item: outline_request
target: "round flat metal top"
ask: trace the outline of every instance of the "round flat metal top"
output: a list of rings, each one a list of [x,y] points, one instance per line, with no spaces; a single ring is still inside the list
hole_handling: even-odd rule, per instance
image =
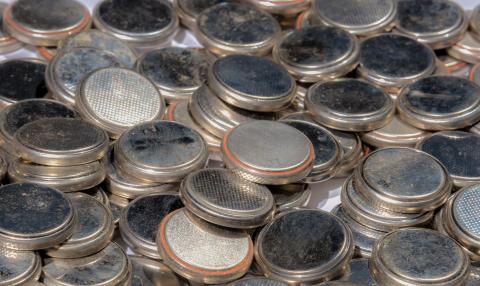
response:
[[[32,278],[31,276],[35,274],[39,271],[40,260],[39,256],[33,251],[17,251],[5,249],[1,248],[0,251],[0,265],[2,265],[2,271],[0,277],[0,285],[18,285]]]
[[[383,30],[394,20],[397,10],[396,2],[392,0],[370,0],[354,1],[354,2],[346,0],[336,1],[321,0],[315,2],[313,8],[316,14],[320,17],[322,21],[328,25],[339,27],[355,34],[364,35]]]
[[[80,114],[88,120],[115,136],[119,136],[124,131],[133,126],[141,123],[160,119],[166,111],[165,103],[159,91],[152,82],[143,76],[129,69],[111,67],[97,70],[84,77],[77,92],[76,101],[76,105]]]
[[[74,214],[74,209],[71,202],[60,192],[51,188],[32,184],[9,184],[1,187],[0,208],[1,217],[0,222],[0,233],[5,236],[23,238],[31,238],[44,236],[61,231],[70,223]]]
[[[250,228],[265,224],[272,216],[275,205],[274,199],[271,193],[267,187],[250,182],[237,176],[231,171],[227,169],[222,169],[208,168],[189,174],[182,183],[181,192],[182,199],[186,206],[191,212],[204,219],[213,223],[227,227],[242,228]]]
[[[12,60],[8,60],[0,63],[0,77],[8,80],[4,80],[0,81],[0,104],[5,105],[19,101],[28,99],[39,98],[46,96],[48,92],[45,81],[46,64],[40,61],[32,59],[14,59]]]
[[[477,218],[480,211],[480,185],[474,185],[464,189],[456,195],[452,205],[452,212],[453,218],[456,224],[465,232],[469,235],[476,238],[476,239],[480,239],[480,223]]]
[[[170,268],[163,263],[158,261],[153,260],[139,256],[130,256],[128,257],[132,264],[133,268],[131,286],[151,286],[155,285],[172,286],[179,286],[183,285],[179,278],[175,274]]]

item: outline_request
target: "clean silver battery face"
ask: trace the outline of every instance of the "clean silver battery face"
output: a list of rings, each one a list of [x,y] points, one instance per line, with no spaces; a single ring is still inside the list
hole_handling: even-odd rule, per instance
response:
[[[173,211],[183,207],[183,205],[178,193],[168,192],[164,193],[159,193],[141,196],[134,200],[127,206],[123,212],[119,223],[121,236],[125,242],[133,252],[155,259],[162,259],[158,252],[156,240],[159,225],[163,218]]]
[[[350,262],[348,271],[341,279],[342,281],[346,281],[358,283],[359,285],[368,286],[375,286],[379,285],[372,276],[369,271],[369,259],[354,259]]]
[[[194,282],[213,284],[226,283],[242,277],[248,270],[253,259],[253,244],[249,235],[242,231],[224,228],[214,225],[195,217],[185,209],[180,209],[166,216],[160,224],[157,239],[159,251],[164,260],[164,262],[178,274]]]
[[[268,59],[246,55],[231,55],[226,57],[219,59],[211,66],[208,77],[208,81],[209,85],[216,95],[226,102],[234,106],[245,109],[254,111],[271,112],[280,110],[291,104],[296,93],[296,82],[283,67]]]
[[[32,251],[15,251],[1,248],[0,253],[0,266],[1,264],[3,269],[0,279],[0,285],[9,285],[13,286],[20,285],[29,285],[34,284],[41,274],[41,259],[39,255]]]
[[[458,244],[452,239],[433,230],[412,228],[395,231],[390,233],[377,243],[370,263],[370,270],[376,281],[381,285],[417,285],[421,284],[430,285],[464,285],[468,278],[470,273],[470,261]]]
[[[68,196],[74,207],[77,217],[73,233],[67,240],[56,246],[47,250],[46,254],[51,257],[60,258],[76,258],[89,256],[100,251],[108,245],[113,235],[114,229],[114,224],[110,210],[101,202],[89,195],[80,193],[76,193]]]
[[[204,167],[208,154],[206,143],[199,133],[179,123],[167,121],[156,121],[138,125],[123,133],[117,142],[115,148],[115,164],[120,169],[140,179],[156,182],[164,182],[164,183],[181,181],[186,175],[193,171]]]
[[[206,82],[208,69],[208,62],[202,50],[198,49],[194,49],[173,47],[163,48],[164,49],[153,50],[146,53],[137,61],[137,71],[151,80],[160,91],[167,101],[182,100],[190,98],[193,92]]]
[[[95,70],[112,66],[121,66],[119,59],[113,54],[104,50],[88,47],[76,47],[61,53],[49,62],[45,76],[45,79],[48,87],[54,98],[62,102],[73,105],[75,104],[75,93],[78,85],[83,77]]]
[[[192,98],[190,99],[188,108],[193,120],[208,131],[220,139],[231,129],[241,124],[255,120],[276,120],[276,114],[268,112],[260,112],[248,111],[228,104],[221,100],[207,85],[203,85],[193,93]]]
[[[300,131],[307,136],[313,145],[315,154],[312,171],[304,181],[308,183],[318,183],[329,179],[335,175],[340,160],[343,155],[343,152],[340,145],[332,133],[319,125],[300,120],[287,120],[281,120],[288,125],[293,127]]]
[[[58,42],[72,34],[77,33],[90,27],[91,19],[90,13],[87,7],[80,2],[73,0],[62,0],[52,3],[47,0],[20,0],[12,4],[5,9],[3,19],[3,25],[7,32],[17,39],[28,44],[36,46],[57,46]]]
[[[182,282],[169,267],[164,264],[164,263],[139,256],[130,256],[128,257],[132,264],[132,278],[131,285],[136,286],[152,286],[156,285],[173,286],[183,286]]]
[[[269,14],[258,9],[251,5],[247,5],[242,3],[222,3],[211,7],[201,12],[197,17],[197,22],[194,31],[199,41],[209,50],[214,54],[221,56],[240,53],[262,56],[269,53],[281,32],[280,24]]]
[[[2,216],[0,227],[0,235],[3,247],[15,250],[38,250],[52,247],[64,241],[72,235],[76,217],[73,205],[61,192],[44,186],[31,184],[10,184],[5,185],[0,188],[2,195],[0,199],[0,208]]]
[[[272,55],[275,60],[286,68],[292,76],[301,82],[317,82],[321,80],[336,78],[345,75],[351,71],[357,66],[359,54],[359,46],[358,41],[355,36],[342,29],[330,27],[315,26],[293,31],[287,33],[278,41],[273,50]]]
[[[114,243],[110,243],[108,246],[98,253],[82,258],[63,260],[65,259],[51,259],[47,261],[43,267],[44,283],[47,285],[69,285],[67,286],[86,285],[111,286],[116,285],[123,286],[130,285],[132,266],[127,256],[120,247]]]
[[[115,55],[117,58],[125,67],[132,68],[134,67],[137,60],[136,56],[126,43],[108,34],[96,29],[92,29],[75,34],[67,38],[60,43],[60,48],[64,51],[73,49],[79,47],[90,47],[99,49],[107,51]]]
[[[40,119],[51,118],[74,118],[76,114],[72,109],[61,103],[45,99],[32,99],[28,100],[23,100],[7,107],[0,111],[0,140],[2,147],[6,149],[9,152],[13,154],[15,153],[12,142],[13,141],[13,137],[16,131],[26,124]]]
[[[81,116],[86,120],[108,132],[112,138],[117,138],[126,130],[140,123],[162,119],[165,112],[166,106],[163,98],[159,91],[153,83],[145,77],[134,71],[123,68],[111,67],[97,70],[84,77],[76,90],[75,105]]]
[[[95,161],[100,159],[107,153],[109,144],[109,138],[105,131],[89,123],[79,119],[63,118],[48,118],[31,122],[23,126],[15,133],[13,142],[17,154],[24,159],[39,164],[51,166],[64,166],[79,165]]]
[[[231,0],[174,0],[173,5],[179,17],[182,24],[191,30],[193,30],[196,25],[196,19],[199,14],[205,10],[215,5],[222,3],[229,2],[234,2]]]
[[[123,1],[105,0],[98,3],[94,9],[93,14],[93,21],[96,27],[104,32],[127,42],[132,46],[138,48],[149,48],[167,43],[175,34],[178,28],[179,22],[178,18],[169,1],[161,0]]]
[[[321,210],[305,209],[300,209],[282,212],[269,224],[262,229],[257,238],[257,242],[255,246],[255,260],[268,277],[294,284],[301,283],[312,283],[330,280],[341,275],[352,256],[354,250],[352,234],[348,227],[338,218]]]
[[[24,100],[45,97],[48,92],[45,82],[45,74],[46,66],[43,61],[36,59],[21,58],[4,61],[0,64],[0,76],[3,78],[8,78],[9,80],[0,81],[0,107],[4,107],[13,103]]]
[[[419,129],[411,125],[406,123],[399,118],[396,114],[389,123],[382,127],[378,129],[362,134],[361,140],[367,144],[377,148],[390,147],[415,147],[418,142],[430,135],[430,132]]]
[[[388,123],[395,113],[395,107],[391,98],[382,90],[366,82],[354,79],[340,79],[338,80],[321,82],[314,85],[309,89],[305,100],[306,109],[312,114],[314,119],[323,125],[336,129],[347,131],[368,131],[380,128]]]
[[[427,46],[407,37],[395,34],[383,34],[371,37],[366,39],[361,43],[360,50],[360,64],[358,70],[359,75],[369,81],[388,90],[396,91],[403,86],[424,77],[434,73],[436,66],[436,58],[434,52]]]
[[[451,131],[449,132],[442,132],[436,133],[420,142],[417,147],[421,150],[430,154],[439,160],[449,172],[456,187],[463,187],[475,184],[480,183],[480,162],[478,158],[479,155],[477,151],[480,146],[480,136],[478,135],[460,131]]]
[[[283,123],[270,121],[263,121],[259,120],[243,124],[236,127],[226,134],[223,139],[222,146],[222,152],[223,158],[228,168],[232,169],[237,174],[250,181],[263,184],[280,185],[297,182],[307,177],[311,172],[315,155],[312,143],[305,135],[296,129]],[[265,146],[259,153],[258,146]],[[285,148],[288,148],[289,152],[285,152]]]
[[[393,27],[393,22],[397,14],[397,3],[393,0],[378,0],[356,1],[354,2],[346,0],[332,2],[327,0],[314,1],[313,8],[314,14],[324,25],[342,28],[353,34],[360,36],[365,36],[389,30]]]
[[[433,49],[440,49],[448,47],[457,42],[461,39],[468,26],[468,18],[459,4],[449,0],[431,1],[400,0],[398,3],[398,12],[395,31],[402,34],[409,36],[416,39],[420,42],[430,45]]]
[[[397,101],[397,106],[400,117],[406,122],[418,128],[429,130],[450,130],[462,128],[472,125],[480,120],[480,86],[466,79],[450,76],[433,76],[427,77],[405,87],[401,92]]]
[[[236,281],[229,284],[227,285],[232,286],[287,286],[290,285],[286,283],[278,280],[271,279],[264,277],[258,277],[252,276],[250,277],[246,277]]]
[[[275,209],[275,204],[274,199],[270,191],[267,187],[253,183],[236,176],[234,173],[227,169],[222,169],[208,168],[191,173],[183,180],[180,189],[181,198],[187,209],[192,213],[207,221],[219,225],[232,228],[246,229],[255,228],[266,224],[272,219]]]
[[[355,180],[354,179],[355,187],[367,200],[376,202],[379,207],[402,213],[421,213],[433,210],[442,205],[447,199],[451,192],[452,184],[451,178],[443,165],[436,159],[427,153],[417,150],[409,148],[387,148],[375,151],[369,154],[364,160],[356,169],[354,174]],[[395,170],[395,175],[392,177],[391,170]]]
[[[12,52],[19,49],[24,45],[9,34],[3,26],[1,27],[0,28],[0,54],[4,54]],[[3,15],[7,5],[6,3],[0,3],[0,21],[3,22]]]

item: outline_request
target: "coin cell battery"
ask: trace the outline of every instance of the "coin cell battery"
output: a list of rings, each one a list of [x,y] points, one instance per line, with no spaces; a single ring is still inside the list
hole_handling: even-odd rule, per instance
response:
[[[0,285],[9,285],[13,286],[22,285],[36,285],[36,280],[38,280],[41,274],[42,266],[40,255],[32,251],[17,251],[5,249],[1,249],[0,260],[0,265],[2,265],[3,271],[0,280]]]
[[[222,3],[229,2],[234,2],[230,0],[200,0],[202,1],[194,0],[173,0],[173,6],[180,19],[181,23],[190,30],[194,29],[196,25],[196,19],[199,14],[205,10],[215,5]]]

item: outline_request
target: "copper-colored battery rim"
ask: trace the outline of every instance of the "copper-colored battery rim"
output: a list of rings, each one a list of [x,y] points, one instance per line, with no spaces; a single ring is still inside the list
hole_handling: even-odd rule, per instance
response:
[[[166,226],[172,216],[181,211],[186,211],[182,208],[172,212],[163,218],[160,224],[157,239],[157,244],[161,244],[162,248],[170,258],[183,267],[188,270],[194,272],[202,274],[200,275],[217,276],[226,276],[234,274],[249,268],[253,260],[253,243],[251,239],[249,239],[249,244],[247,256],[237,265],[228,269],[224,270],[210,270],[191,265],[184,261],[179,258],[173,251],[168,244],[166,240],[165,233]]]
[[[49,51],[50,50],[46,47],[39,46],[38,48],[37,46],[37,50],[42,57],[49,61],[53,59],[55,55]]]
[[[314,155],[314,149],[313,144],[309,141],[309,154],[308,158],[304,163],[299,166],[295,167],[295,168],[284,171],[267,171],[252,167],[244,163],[239,160],[232,154],[227,145],[229,137],[231,133],[234,129],[232,129],[225,135],[222,141],[222,149],[227,157],[234,163],[239,166],[240,166],[246,170],[250,171],[254,171],[254,172],[271,176],[272,175],[279,175],[284,176],[293,175],[297,173],[302,171],[312,164],[315,158]]]
[[[307,10],[299,14],[295,22],[295,27],[298,31],[299,30],[302,28],[302,24],[305,18],[310,12],[310,10]]]
[[[171,102],[169,106],[167,108],[166,119],[170,121],[175,121],[174,116],[174,114],[175,110],[179,103],[178,101],[173,101],[175,102]]]

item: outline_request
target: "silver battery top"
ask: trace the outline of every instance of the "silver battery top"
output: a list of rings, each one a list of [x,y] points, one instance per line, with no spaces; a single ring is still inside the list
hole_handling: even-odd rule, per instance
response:
[[[456,242],[452,239],[433,230],[412,228],[399,230],[392,232],[387,235],[376,244],[372,258],[370,268],[371,272],[380,285],[414,285],[418,284],[439,285],[461,285],[466,282],[470,273],[470,262],[467,256]]]
[[[46,66],[44,62],[37,59],[26,59],[15,59],[3,61],[0,65],[0,75],[1,77],[9,80],[0,81],[0,107],[4,107],[16,102],[29,99],[42,98],[46,96],[48,92],[45,81],[45,76]]]
[[[400,117],[405,121],[419,128],[430,130],[452,130],[466,127],[480,120],[480,86],[466,79],[452,76],[431,76],[420,80],[405,87],[398,97],[397,104]]]
[[[207,78],[208,65],[207,60],[202,50],[196,49],[181,48],[175,47],[170,47],[161,49],[149,51],[140,58],[137,63],[137,71],[148,78],[155,84],[167,101],[180,100],[189,98],[193,92],[206,82]]]
[[[3,268],[2,274],[0,277],[0,285],[10,285],[14,286],[19,285],[24,285],[24,283],[38,279],[41,273],[41,260],[40,256],[36,253],[32,251],[19,251],[4,249],[2,248],[0,251],[0,264]]]
[[[377,129],[388,123],[394,115],[395,109],[392,99],[382,90],[366,82],[354,79],[340,79],[338,80],[321,82],[314,85],[310,88],[305,99],[305,104],[308,111],[312,113],[314,119],[322,124],[331,128],[347,131],[367,131]]]
[[[155,285],[172,286],[179,286],[183,285],[182,282],[169,267],[164,264],[164,263],[139,256],[130,256],[128,257],[132,264],[132,278],[131,285],[138,286],[151,286]]]
[[[226,165],[231,169],[246,179],[257,183],[281,185],[299,181],[308,176],[312,169],[315,156],[313,146],[309,139],[302,133],[296,129],[283,123],[270,121],[263,121],[259,120],[249,122],[238,126],[225,135],[222,144],[222,152]],[[285,152],[285,148],[288,148],[289,152]]]
[[[98,253],[82,258],[63,260],[65,259],[52,259],[48,260],[43,268],[44,279],[45,285],[63,285],[67,286],[82,285],[96,285],[100,286],[129,285],[131,278],[132,265],[127,256],[120,247],[114,243],[110,243],[108,246]]]
[[[287,69],[295,78],[301,82],[312,82],[339,77],[344,75],[355,69],[358,62],[359,48],[358,42],[356,38],[345,30],[332,27],[314,26],[288,32],[276,44],[273,51],[273,58]]]
[[[143,48],[149,48],[167,42],[175,33],[179,24],[178,18],[169,1],[161,0],[133,0],[123,1],[105,0],[98,3],[95,7],[93,13],[93,21],[96,27],[104,32],[116,37],[127,42],[136,47]]]
[[[204,167],[208,155],[206,143],[199,133],[179,123],[168,121],[153,121],[155,122],[144,123],[136,126],[123,133],[117,142],[115,148],[115,165],[125,172],[138,178],[155,182],[174,182],[181,181],[184,176],[193,171]]]
[[[395,34],[383,34],[365,39],[361,44],[360,51],[360,64],[357,72],[364,78],[373,83],[380,86],[390,88],[399,88],[431,74],[435,71],[436,66],[435,53],[427,46],[407,37]]]
[[[23,126],[15,133],[13,142],[17,153],[20,157],[35,163],[39,164],[55,166],[66,166],[83,164],[95,161],[102,158],[108,150],[109,140],[106,132],[95,126],[79,119],[63,118],[48,118],[31,122]]]
[[[269,14],[258,9],[253,6],[242,3],[222,3],[211,7],[201,12],[197,17],[197,22],[194,31],[200,42],[208,49],[216,55],[224,55],[238,53],[244,54],[265,55],[271,51],[274,43],[281,32],[280,26],[276,20]]]
[[[283,67],[268,59],[246,55],[232,55],[219,59],[211,66],[208,79],[209,85],[216,94],[223,100],[228,103],[237,107],[249,110],[266,112],[271,111],[277,111],[286,107],[292,102],[296,92],[296,82]]]
[[[18,250],[36,250],[52,247],[64,241],[72,235],[76,216],[73,205],[65,195],[59,191],[45,186],[30,184],[9,184],[1,187],[0,210],[3,215],[3,218],[0,223],[0,236],[2,240],[2,246]]]
[[[428,153],[435,157],[445,166],[453,180],[456,187],[462,187],[478,183],[480,182],[480,163],[479,158],[480,154],[476,151],[480,146],[480,136],[475,134],[459,131],[452,131],[448,132],[442,132],[436,133],[420,142],[418,146],[419,149]]]
[[[141,123],[149,121],[158,120],[163,117],[166,108],[164,100],[157,88],[150,80],[138,73],[128,69],[111,67],[95,71],[84,77],[77,89],[75,99],[75,104],[81,116],[86,120],[107,131],[111,137],[116,138],[129,128]]]
[[[307,209],[288,210],[281,213],[259,233],[255,247],[255,258],[262,270],[270,277],[291,283],[311,283],[328,280],[338,276],[348,264],[354,250],[352,234],[348,227],[337,217],[320,210]]]
[[[419,213],[432,210],[442,205],[451,193],[452,184],[450,176],[444,166],[436,159],[427,153],[417,150],[409,148],[387,148],[385,149],[380,149],[369,154],[359,166],[355,169],[355,186],[358,191],[370,201],[374,201],[381,207],[394,211],[404,213]]]
[[[242,231],[238,231],[221,227],[214,225],[195,217],[185,209],[180,209],[175,211],[162,220],[157,238],[157,243],[159,247],[159,251],[166,264],[172,268],[175,272],[192,281],[211,284],[226,283],[242,277],[248,270],[253,259],[253,244],[249,235]]]
[[[232,2],[232,0],[174,0],[173,5],[180,19],[182,24],[187,27],[191,30],[193,30],[196,24],[196,19],[199,14],[205,10],[217,4],[228,2]]]
[[[56,46],[58,42],[70,35],[89,28],[91,21],[91,17],[88,8],[79,1],[71,0],[60,0],[53,3],[47,0],[21,0],[13,3],[4,11],[3,23],[6,30],[17,39],[28,44],[38,46]]]
[[[120,220],[120,232],[124,241],[134,252],[154,259],[161,259],[155,242],[160,222],[167,215],[175,210],[184,207],[177,193],[170,192],[142,195],[130,203],[124,210]]]
[[[363,36],[385,31],[391,28],[397,14],[397,3],[393,0],[373,0],[351,1],[345,0],[339,1],[319,0],[314,2],[313,10],[316,16],[326,25],[342,28],[354,34]]]
[[[453,232],[453,237],[468,249],[476,253],[480,253],[480,244],[478,241],[480,237],[480,224],[475,215],[480,211],[480,206],[479,202],[480,194],[480,185],[474,185],[463,189],[456,194],[451,203],[448,210],[444,213],[450,218],[449,224]]]
[[[228,227],[244,229],[249,228],[254,228],[266,224],[273,216],[275,205],[274,199],[271,193],[267,187],[253,183],[236,176],[234,173],[227,169],[221,169],[209,168],[190,173],[183,181],[180,190],[182,200],[189,211],[198,216],[212,223]]]
[[[429,45],[435,49],[440,49],[448,47],[460,40],[468,26],[468,18],[459,4],[449,0],[422,1],[408,0],[400,0],[398,3],[398,14],[396,24],[396,31],[416,39],[421,42]]]

